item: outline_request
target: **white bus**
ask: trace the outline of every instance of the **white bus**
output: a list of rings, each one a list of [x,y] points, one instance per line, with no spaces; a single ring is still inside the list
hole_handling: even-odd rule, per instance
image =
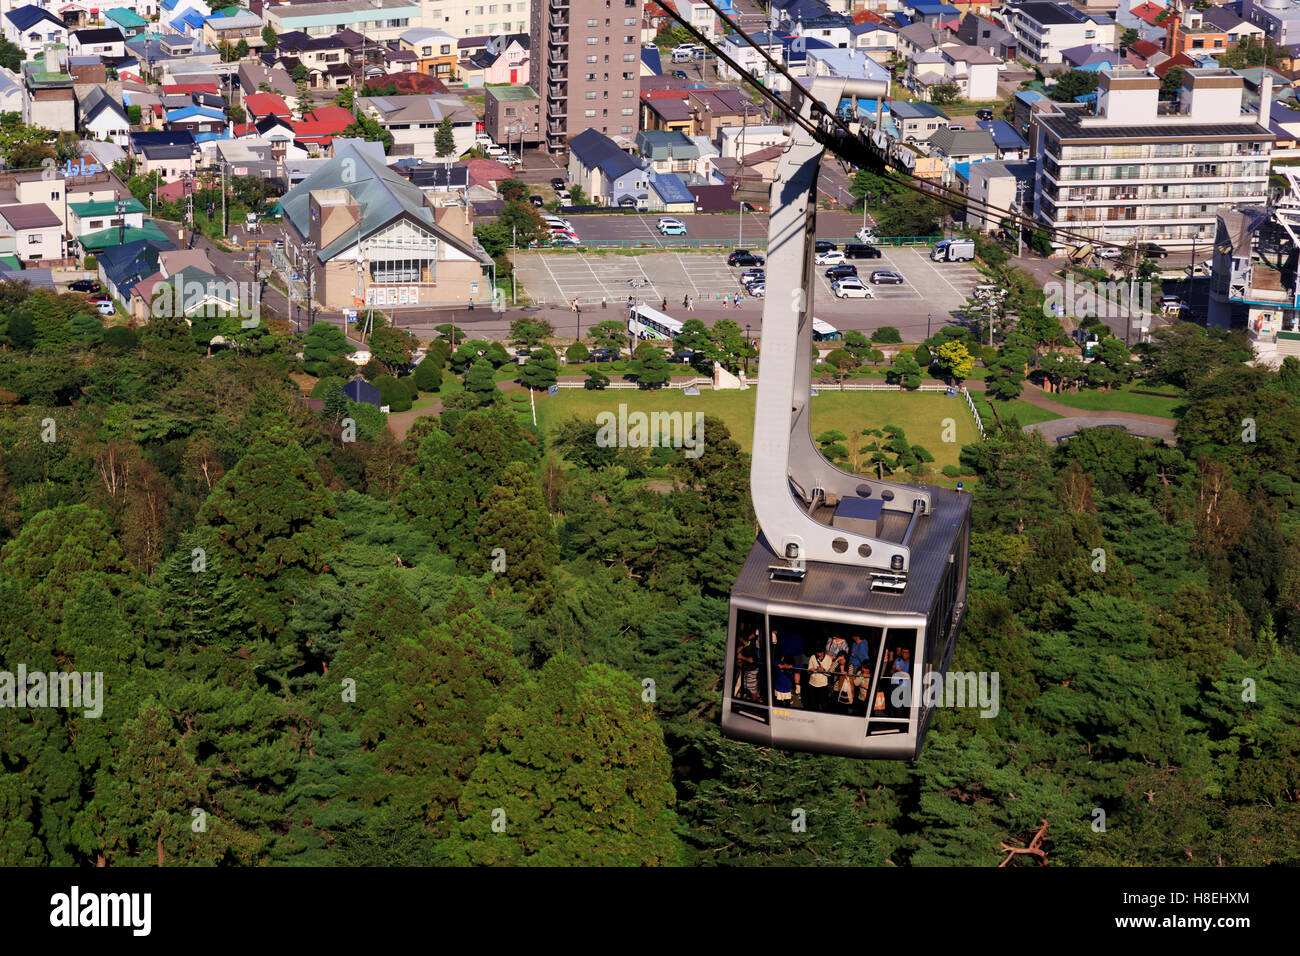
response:
[[[813,321],[813,340],[817,342],[826,341],[840,341],[842,337],[841,332],[828,323],[814,316]]]
[[[628,323],[628,329],[636,338],[644,340],[652,339],[673,340],[681,333],[682,324],[669,316],[644,304],[639,304],[631,308]]]

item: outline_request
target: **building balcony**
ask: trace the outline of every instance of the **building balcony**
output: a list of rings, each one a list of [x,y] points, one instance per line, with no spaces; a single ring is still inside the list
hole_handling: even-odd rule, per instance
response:
[[[551,30],[548,36],[548,41],[552,46],[559,45],[567,45],[568,41],[567,28],[561,31]]]
[[[547,123],[547,132],[548,136],[564,136],[564,124],[552,121]]]
[[[567,13],[555,13],[553,12],[548,20],[551,27],[567,29],[569,23]]]
[[[560,100],[567,100],[567,87],[552,84],[548,86],[547,96],[549,101]]]

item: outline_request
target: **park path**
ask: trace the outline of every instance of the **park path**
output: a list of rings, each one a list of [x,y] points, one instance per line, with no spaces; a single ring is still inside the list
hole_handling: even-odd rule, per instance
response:
[[[1065,405],[1048,398],[1046,393],[1036,385],[1026,382],[1021,398],[1033,405],[1066,418],[1079,419],[1093,418],[1126,419],[1172,428],[1176,423],[1176,419],[1140,413],[1122,412],[1111,410],[1087,410]],[[983,383],[978,384],[983,388]]]

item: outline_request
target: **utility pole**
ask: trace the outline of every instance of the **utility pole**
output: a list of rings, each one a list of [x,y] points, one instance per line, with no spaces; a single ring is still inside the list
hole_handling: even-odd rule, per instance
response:
[[[517,281],[515,273],[517,246],[517,224],[512,224],[512,247],[511,251],[512,281],[512,305],[517,305]]]
[[[316,246],[314,242],[309,240],[303,244],[303,250],[306,256],[307,277],[306,294],[309,316],[309,327],[314,321],[314,253]]]
[[[119,219],[119,245],[124,245],[125,216],[126,202],[122,197],[117,199],[116,208]]]
[[[1024,220],[1024,206],[1023,204],[1024,192],[1027,186],[1026,182],[1022,180],[1017,180],[1017,205],[1016,209],[1017,217],[1016,224],[1017,246],[1017,258],[1021,258],[1023,254],[1023,228],[1020,223]]]
[[[222,225],[222,236],[223,242],[228,234],[228,227],[226,207],[226,184],[225,180],[226,166],[225,161],[219,158],[218,161],[221,174]]]

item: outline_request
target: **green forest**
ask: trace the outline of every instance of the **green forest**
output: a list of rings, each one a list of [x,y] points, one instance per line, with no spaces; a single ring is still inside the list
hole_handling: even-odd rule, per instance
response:
[[[183,320],[159,316],[139,330],[103,330],[72,295],[0,297],[0,668],[104,673],[102,717],[55,709],[0,708],[0,864],[80,866],[275,865],[705,865],[1034,866],[1039,859],[1007,851],[1038,835],[1049,866],[1300,863],[1300,364],[1290,358],[1278,373],[1249,366],[1242,336],[1178,325],[1142,352],[1142,375],[1188,390],[1174,449],[1098,428],[1052,448],[1008,421],[962,452],[963,470],[976,475],[967,621],[953,667],[1000,673],[1001,707],[993,720],[973,709],[939,711],[916,763],[858,761],[756,748],[721,738],[718,723],[729,589],[757,531],[749,501],[749,460],[720,421],[708,418],[703,456],[659,455],[654,485],[628,479],[647,470],[634,449],[594,455],[570,427],[554,446],[489,383],[419,420],[400,442],[381,424],[348,438],[333,391],[320,412],[302,397],[303,340],[280,328],[254,349],[216,349]],[[449,377],[459,370],[446,349],[429,353]]]

